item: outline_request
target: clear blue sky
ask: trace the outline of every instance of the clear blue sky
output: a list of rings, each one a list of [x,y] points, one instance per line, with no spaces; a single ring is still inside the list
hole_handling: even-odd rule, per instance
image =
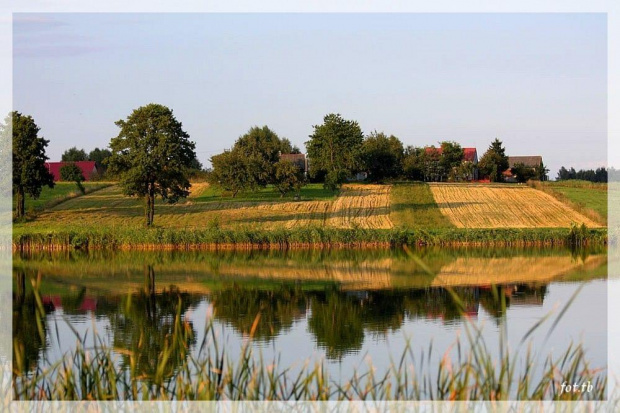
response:
[[[106,146],[118,130],[113,121],[127,117],[134,108],[153,102],[169,106],[197,144],[198,157],[206,165],[209,157],[231,146],[236,139],[254,125],[266,125],[301,147],[326,113],[337,112],[358,122],[365,133],[377,130],[398,136],[406,145],[427,146],[442,140],[455,140],[465,147],[477,147],[480,156],[496,136],[505,143],[508,155],[542,155],[554,178],[561,165],[589,168],[604,165],[607,158],[607,31],[605,14],[15,14],[14,19],[14,109],[34,117],[44,137],[51,141],[48,151],[51,160],[59,160],[63,151],[74,145],[88,150]]]

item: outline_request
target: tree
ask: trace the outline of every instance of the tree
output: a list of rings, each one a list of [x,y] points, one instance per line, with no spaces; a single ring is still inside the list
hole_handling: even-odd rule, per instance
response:
[[[170,109],[160,104],[149,104],[134,110],[126,119],[117,121],[116,125],[121,129],[119,135],[112,139],[109,146],[112,152],[108,162],[110,171],[119,174],[120,182],[125,195],[144,197],[146,202],[145,213],[147,226],[153,225],[155,196],[159,196],[166,202],[173,203],[189,195],[190,184],[188,178],[188,171],[196,157],[194,142],[190,141],[189,136],[182,128],[182,123],[177,121]]]
[[[536,179],[542,181],[547,181],[548,179],[548,175],[549,169],[545,166],[543,162],[541,160],[541,163],[535,167],[535,174],[534,179]]]
[[[25,194],[29,195],[35,199],[39,197],[43,186],[54,187],[53,177],[45,166],[45,162],[48,158],[45,151],[49,141],[38,137],[39,128],[31,116],[25,116],[15,110],[5,119],[5,123],[2,127],[4,135],[12,127],[13,154],[12,165],[12,182],[13,194],[16,198],[16,218],[22,218],[25,214]]]
[[[365,169],[369,174],[370,180],[377,182],[382,181],[387,178],[394,178],[398,176],[402,173],[402,161],[404,154],[404,149],[401,141],[396,137],[392,135],[388,137],[382,132],[373,131],[364,141],[361,150],[361,157]]]
[[[294,191],[298,194],[302,186],[304,186],[306,182],[303,170],[289,161],[285,160],[281,160],[275,164],[274,170],[273,185],[282,197],[289,192]]]
[[[60,176],[62,181],[72,181],[76,183],[76,185],[82,194],[85,194],[85,189],[82,183],[85,179],[83,175],[82,171],[73,161],[62,166],[60,170]]]
[[[208,176],[209,183],[230,192],[234,198],[241,191],[256,189],[256,181],[250,176],[252,175],[248,169],[249,165],[241,153],[237,150],[233,149],[211,157],[212,169]]]
[[[306,143],[307,153],[310,160],[310,175],[315,176],[324,172],[325,176],[324,186],[329,189],[334,190],[338,189],[342,183],[359,169],[360,165],[359,156],[364,138],[362,131],[357,122],[343,119],[340,114],[331,114],[324,116],[324,124],[313,126],[314,132]]]
[[[95,161],[98,168],[105,168],[107,161],[106,161],[112,154],[111,150],[105,149],[96,148],[89,152],[88,157],[88,161]]]
[[[509,168],[508,158],[505,154],[505,150],[502,145],[502,142],[496,138],[491,144],[480,160],[478,165],[482,175],[489,177],[492,182],[503,182],[503,172]]]
[[[441,156],[439,152],[435,146],[424,148],[424,155],[423,159],[424,163],[423,165],[424,181],[441,181],[445,173],[444,169],[441,162]]]
[[[511,169],[511,173],[516,176],[517,182],[524,183],[532,179],[537,179],[537,173],[535,169],[529,166],[527,166],[523,163],[516,163]]]
[[[72,162],[87,161],[88,157],[84,149],[78,149],[77,147],[73,147],[63,152],[61,159],[64,162]]]
[[[239,138],[235,143],[233,150],[238,151],[248,164],[246,168],[249,174],[249,177],[257,187],[264,187],[271,182],[273,174],[273,166],[279,161],[282,143],[277,134],[271,130],[266,125],[261,128],[257,127],[251,128],[247,133]]]
[[[292,145],[292,144],[289,139],[285,138],[281,138],[281,153],[284,154],[300,154],[301,152],[299,148],[295,145]]]
[[[440,165],[445,174],[449,175],[452,179],[456,179],[457,172],[456,169],[462,164],[464,155],[464,151],[458,143],[450,141],[444,141],[440,143],[441,147],[441,154]]]
[[[424,148],[408,146],[404,152],[404,156],[402,162],[402,167],[403,173],[407,179],[415,180],[420,181],[424,180],[424,174],[425,158],[426,154]]]

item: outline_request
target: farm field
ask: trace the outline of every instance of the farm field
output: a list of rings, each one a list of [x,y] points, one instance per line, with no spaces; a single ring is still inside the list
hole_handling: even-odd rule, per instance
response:
[[[204,183],[193,184],[192,192],[188,198],[172,205],[157,201],[154,224],[162,228],[199,228],[214,227],[231,228],[246,227],[263,229],[282,228],[296,228],[302,226],[324,226],[334,228],[389,228],[393,226],[389,217],[390,195],[390,186],[376,185],[345,185],[338,196],[334,193],[323,189],[321,184],[312,184],[302,189],[300,201],[293,201],[291,197],[280,198],[279,194],[268,188],[257,193],[236,197],[225,197]],[[90,194],[68,200],[43,212],[34,221],[24,224],[16,224],[16,229],[24,228],[49,231],[62,230],[78,225],[82,227],[109,227],[138,228],[144,226],[144,206],[140,200],[124,196],[118,186],[112,186]]]
[[[56,182],[54,188],[50,188],[46,186],[43,187],[39,198],[33,200],[30,196],[26,196],[25,209],[27,213],[39,212],[63,201],[64,200],[81,195],[74,182]],[[82,183],[87,193],[110,185],[110,183],[104,182],[84,182]],[[13,197],[13,208],[15,208],[16,199]]]
[[[441,183],[434,183],[429,185],[434,198],[441,212],[458,228],[547,228],[570,227],[571,223],[584,224],[590,228],[603,226],[567,206],[550,195],[538,190],[525,186],[494,184],[473,184],[469,185]]]
[[[391,188],[390,218],[394,226],[419,229],[434,228],[440,229],[445,228],[455,228],[446,215],[442,214],[438,207],[428,184],[418,182],[416,183],[408,183],[396,184]]]
[[[571,202],[575,203],[580,207],[590,209],[594,211],[606,220],[608,213],[608,185],[605,183],[593,183],[582,181],[561,181],[557,182],[545,182],[544,186],[549,188],[553,191],[558,193],[565,197]]]

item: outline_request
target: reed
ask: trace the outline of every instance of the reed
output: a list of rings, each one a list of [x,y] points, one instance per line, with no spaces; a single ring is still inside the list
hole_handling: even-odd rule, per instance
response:
[[[193,356],[188,347],[193,333],[180,311],[181,301],[164,346],[155,363],[147,370],[138,368],[139,349],[131,350],[112,348],[94,331],[94,347],[87,347],[87,337],[82,337],[74,330],[78,344],[75,350],[66,354],[60,361],[37,367],[29,373],[23,373],[23,356],[19,344],[15,342],[13,384],[14,400],[287,400],[594,400],[605,400],[608,380],[605,370],[591,367],[581,344],[569,344],[565,352],[556,358],[549,356],[541,362],[542,355],[525,346],[529,335],[545,326],[551,334],[576,294],[557,315],[550,327],[545,324],[551,314],[535,324],[512,352],[504,341],[499,357],[491,355],[480,329],[473,322],[465,325],[465,339],[458,338],[437,366],[430,363],[434,350],[431,342],[428,348],[416,355],[410,342],[385,372],[379,372],[369,363],[364,370],[355,371],[349,380],[334,381],[323,363],[305,364],[295,372],[288,366],[281,366],[278,358],[267,360],[253,349],[252,342],[260,317],[259,313],[248,333],[237,358],[232,359],[212,323],[207,323],[207,333],[197,346],[199,357]],[[562,392],[562,383],[592,383],[591,392]],[[34,301],[41,316],[45,313],[38,289],[39,281],[33,281]],[[455,303],[459,303],[459,297],[454,295]]]
[[[59,250],[125,250],[129,249],[142,250],[239,249],[351,248],[373,247],[384,248],[404,246],[517,246],[540,245],[605,245],[607,241],[607,228],[589,229],[583,226],[570,228],[482,229],[449,228],[443,229],[374,229],[360,228],[344,229],[320,227],[304,227],[289,229],[266,230],[244,227],[229,229],[216,226],[203,229],[135,228],[115,228],[87,229],[76,227],[50,232],[17,230],[13,234],[13,251]]]

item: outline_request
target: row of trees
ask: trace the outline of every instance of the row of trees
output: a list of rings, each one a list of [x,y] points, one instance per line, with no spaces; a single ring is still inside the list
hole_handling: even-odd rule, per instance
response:
[[[556,180],[584,180],[592,182],[608,182],[608,170],[603,167],[598,168],[595,170],[591,169],[587,170],[579,169],[581,170],[577,171],[572,167],[568,169],[562,166],[558,172]]]
[[[443,141],[438,147],[405,147],[396,136],[374,131],[365,137],[357,121],[343,119],[340,114],[329,114],[324,117],[322,124],[313,126],[313,132],[306,144],[309,167],[309,178],[317,182],[323,182],[326,188],[336,190],[347,180],[361,172],[366,172],[368,181],[377,182],[400,178],[424,181],[455,181],[472,180],[478,173],[494,182],[500,182],[504,180],[503,172],[510,168],[503,143],[496,138],[477,164],[471,161],[464,161],[464,150],[457,142]],[[236,142],[233,148],[211,158],[213,168],[210,178],[211,182],[229,191],[235,196],[239,191],[252,190],[271,184],[283,194],[291,190],[298,189],[306,180],[301,181],[301,175],[295,177],[294,170],[279,160],[279,153],[289,153],[287,147],[275,133],[265,126],[261,128],[253,128]],[[543,164],[537,170],[516,164],[519,179],[544,179],[546,169]]]

